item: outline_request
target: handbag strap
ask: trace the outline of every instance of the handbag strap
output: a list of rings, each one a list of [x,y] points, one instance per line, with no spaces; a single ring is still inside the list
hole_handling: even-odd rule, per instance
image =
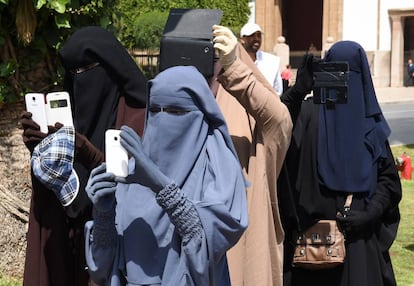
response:
[[[347,211],[349,210],[352,202],[353,194],[351,193],[352,194],[348,194],[344,205],[344,210]]]

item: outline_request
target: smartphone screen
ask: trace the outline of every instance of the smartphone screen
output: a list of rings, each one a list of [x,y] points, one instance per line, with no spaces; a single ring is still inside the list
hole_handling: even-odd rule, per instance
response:
[[[68,103],[66,99],[62,99],[60,100],[51,100],[50,103],[50,108],[57,108],[64,107],[68,107]]]
[[[65,126],[73,126],[73,122],[72,113],[69,94],[66,92],[53,92],[46,95],[47,109],[46,107],[47,112],[48,124],[54,126],[57,121]]]

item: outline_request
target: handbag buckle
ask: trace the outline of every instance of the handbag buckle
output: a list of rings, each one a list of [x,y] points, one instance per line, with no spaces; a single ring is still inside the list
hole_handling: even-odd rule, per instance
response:
[[[321,240],[320,239],[320,234],[318,233],[312,233],[311,238],[311,239],[313,242]]]

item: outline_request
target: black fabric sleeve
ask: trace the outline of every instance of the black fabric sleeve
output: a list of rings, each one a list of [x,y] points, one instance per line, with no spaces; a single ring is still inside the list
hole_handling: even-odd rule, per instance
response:
[[[395,165],[394,158],[390,147],[387,141],[385,148],[387,148],[387,152],[388,156],[381,163],[379,167],[378,177],[377,182],[377,188],[375,194],[372,198],[368,206],[372,204],[379,208],[381,208],[383,215],[387,216],[393,209],[397,207],[402,197],[402,189],[400,179],[398,173],[397,167]]]
[[[301,106],[302,102],[306,95],[305,93],[301,93],[294,88],[296,87],[293,86],[283,93],[281,97],[281,100],[287,107],[291,116],[292,121],[295,126],[295,124],[299,115],[300,109],[301,111]]]

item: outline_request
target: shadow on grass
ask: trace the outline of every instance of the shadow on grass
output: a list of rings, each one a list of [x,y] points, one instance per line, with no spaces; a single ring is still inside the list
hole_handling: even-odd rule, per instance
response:
[[[410,251],[413,251],[414,253],[414,244],[409,244],[411,245],[404,246],[404,248]]]

